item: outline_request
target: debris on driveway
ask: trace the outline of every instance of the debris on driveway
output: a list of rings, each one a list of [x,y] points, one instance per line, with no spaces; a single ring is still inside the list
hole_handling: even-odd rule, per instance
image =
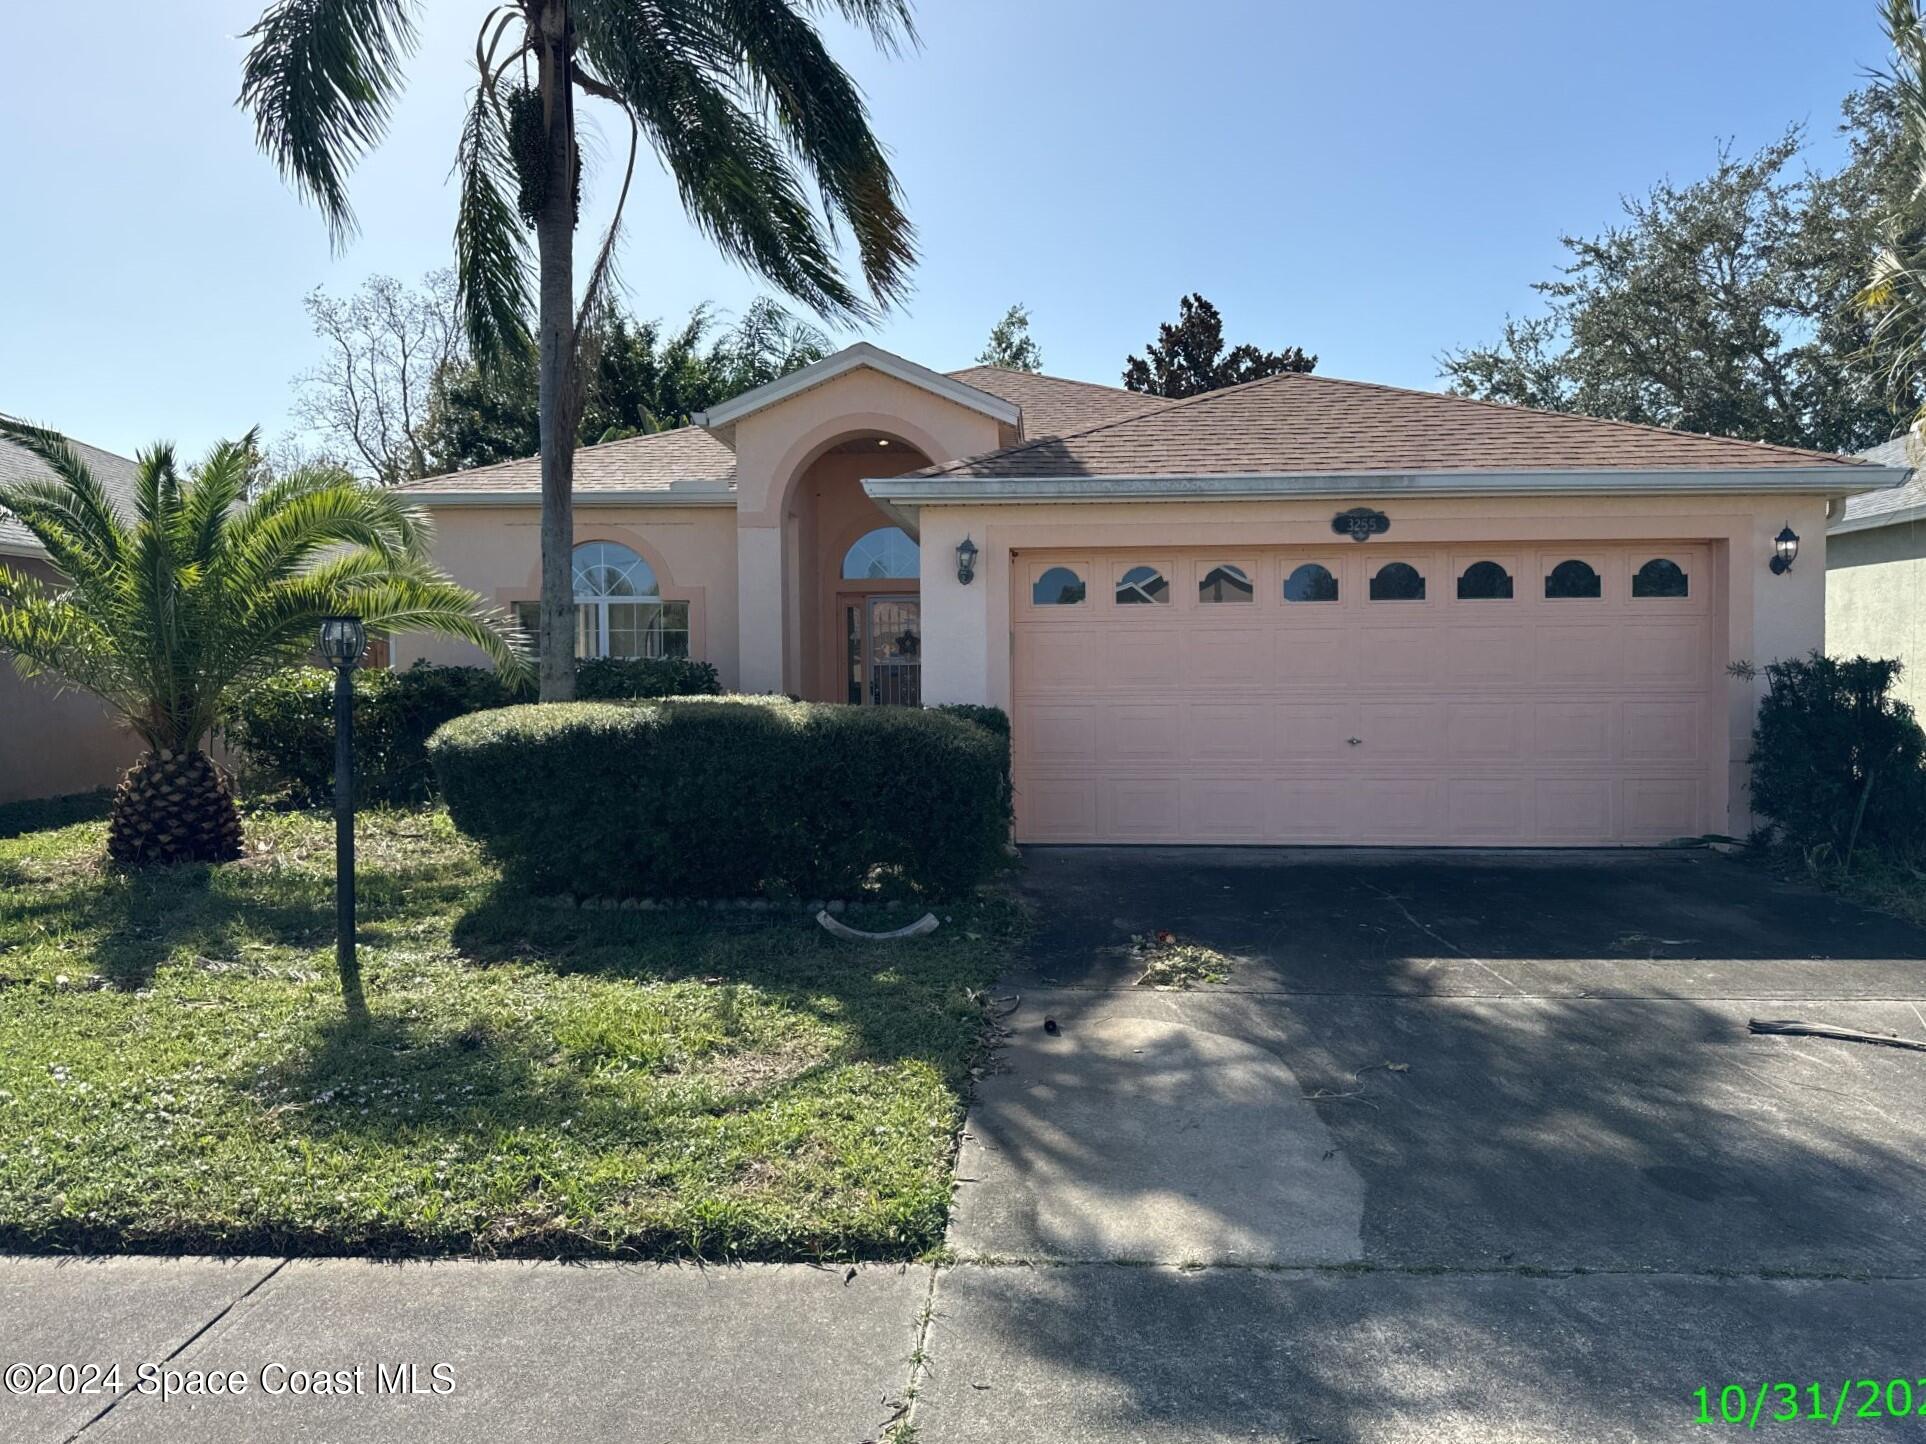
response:
[[[1147,934],[1132,935],[1126,952],[1143,968],[1134,985],[1169,990],[1181,990],[1205,983],[1223,984],[1229,981],[1234,962],[1229,956],[1200,944],[1181,941],[1171,931],[1160,929]]]
[[[1806,1036],[1865,1043],[1914,1051],[1926,1052],[1926,1041],[1907,1039],[1894,1034],[1870,1032],[1796,1020],[1769,1020],[1751,1019],[1748,1028],[1752,1034]]]

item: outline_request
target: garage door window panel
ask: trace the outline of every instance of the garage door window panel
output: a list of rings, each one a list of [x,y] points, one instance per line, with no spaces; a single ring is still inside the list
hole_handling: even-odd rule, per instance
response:
[[[1660,556],[1647,561],[1632,575],[1631,594],[1633,599],[1684,599],[1690,597],[1690,575],[1683,565],[1669,557]]]
[[[1457,599],[1463,601],[1508,601],[1514,598],[1514,582],[1510,571],[1501,563],[1495,560],[1479,560],[1471,563],[1460,572],[1456,586]]]
[[[1424,573],[1417,565],[1402,561],[1392,561],[1382,565],[1372,575],[1368,590],[1369,599],[1374,602],[1421,602],[1426,599],[1427,583]]]
[[[1341,598],[1340,582],[1335,570],[1321,563],[1307,562],[1290,569],[1284,581],[1282,590],[1285,603],[1338,603]]]
[[[1206,563],[1199,566],[1198,599],[1200,605],[1253,603],[1255,595],[1252,568],[1234,563]]]
[[[1037,569],[1031,584],[1031,604],[1035,607],[1069,607],[1083,604],[1087,597],[1085,569],[1067,564],[1052,564]]]
[[[1603,596],[1602,578],[1598,568],[1585,559],[1569,557],[1555,562],[1545,573],[1544,595],[1547,600],[1598,600]]]
[[[1118,573],[1114,589],[1114,599],[1118,606],[1167,605],[1171,599],[1171,591],[1168,579],[1169,566],[1144,563],[1135,563],[1124,566]]]

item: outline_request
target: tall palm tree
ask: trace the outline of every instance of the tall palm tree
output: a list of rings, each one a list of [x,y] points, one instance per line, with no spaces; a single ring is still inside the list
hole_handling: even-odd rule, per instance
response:
[[[540,693],[545,701],[573,696],[572,495],[573,445],[583,401],[577,335],[607,281],[639,142],[645,136],[675,180],[686,213],[724,252],[826,317],[863,319],[905,294],[915,251],[896,181],[855,84],[828,51],[814,21],[829,10],[862,27],[886,53],[914,39],[910,0],[510,0],[487,12],[475,44],[478,81],[456,154],[460,193],[455,235],[459,299],[472,351],[485,367],[528,351],[531,310],[536,332],[542,471]],[[287,177],[322,209],[338,245],[355,227],[346,192],[346,172],[382,135],[415,37],[415,0],[274,0],[251,31],[240,100],[254,115],[259,143]],[[630,125],[629,159],[615,213],[578,304],[571,251],[579,212],[581,166],[575,114],[576,91],[617,107]],[[841,226],[852,235],[867,297],[847,280],[835,252]],[[533,231],[537,266],[531,278],[526,228]]]
[[[0,508],[27,526],[63,577],[53,585],[0,565],[0,647],[27,676],[46,674],[101,697],[147,745],[114,794],[108,854],[121,865],[230,860],[240,851],[240,823],[228,782],[204,748],[221,709],[249,685],[309,654],[324,616],[352,613],[376,636],[423,630],[473,643],[511,675],[530,671],[510,624],[428,564],[426,520],[392,494],[363,487],[338,470],[295,471],[248,496],[257,461],[254,435],[218,445],[183,477],[171,446],[156,445],[138,458],[131,518],[123,514],[73,448],[56,433],[0,418],[0,434],[40,457],[54,477],[0,486]]]

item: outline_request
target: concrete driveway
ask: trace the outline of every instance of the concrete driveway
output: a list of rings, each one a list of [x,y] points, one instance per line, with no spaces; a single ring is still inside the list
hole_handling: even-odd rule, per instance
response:
[[[1272,851],[1055,849],[1030,852],[1026,884],[1040,923],[999,1070],[985,1081],[968,1125],[951,1243],[967,1265],[941,1277],[918,1420],[927,1439],[1652,1439],[1690,1436],[1698,1386],[1819,1383],[1827,1413],[1844,1378],[1906,1379],[1926,1406],[1926,1055],[1844,1042],[1750,1036],[1748,1017],[1797,1017],[1926,1038],[1926,933],[1708,852],[1464,855]],[[1175,994],[1138,988],[1128,938],[1161,927],[1237,958],[1231,982]],[[1926,1428],[1926,1418],[1855,1420],[1849,1407],[1834,1430],[1888,1439]]]

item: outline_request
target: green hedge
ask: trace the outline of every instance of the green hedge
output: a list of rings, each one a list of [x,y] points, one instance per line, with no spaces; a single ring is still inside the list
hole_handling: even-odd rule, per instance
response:
[[[930,894],[955,896],[999,866],[1011,819],[1007,739],[988,727],[940,712],[732,697],[651,703],[521,706],[457,719],[434,734],[428,749],[451,817],[528,887],[587,896],[725,897],[757,895],[848,896],[879,866],[896,868],[907,883]]]
[[[1753,810],[1772,819],[1780,839],[1815,856],[1842,862],[1849,850],[1872,849],[1912,855],[1926,846],[1926,737],[1911,708],[1890,694],[1903,666],[1895,660],[1831,658],[1816,651],[1805,658],[1772,663],[1763,668],[1769,683],[1754,729],[1751,784]]]
[[[357,794],[362,802],[412,806],[433,796],[434,778],[426,754],[426,740],[439,726],[456,717],[530,700],[529,694],[511,689],[491,669],[416,664],[404,670],[361,669],[353,675]],[[308,805],[332,798],[334,757],[333,672],[322,668],[300,668],[280,673],[251,690],[223,720],[227,740],[268,785],[285,789],[293,800]],[[713,665],[687,659],[600,659],[580,664],[577,683],[581,696],[600,698],[638,698],[716,693],[720,690]]]

